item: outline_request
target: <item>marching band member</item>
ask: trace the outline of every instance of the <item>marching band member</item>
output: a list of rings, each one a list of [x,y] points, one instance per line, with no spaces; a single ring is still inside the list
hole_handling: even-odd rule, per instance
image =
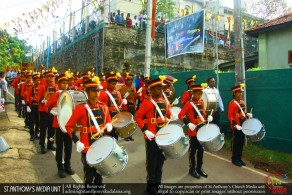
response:
[[[30,133],[31,138],[30,139],[32,142],[35,138],[39,138],[39,131],[40,133],[39,127],[40,129],[39,120],[39,110],[38,112],[39,104],[39,100],[37,99],[37,95],[38,87],[40,83],[40,74],[38,73],[34,74],[33,73],[32,79],[33,77],[33,85],[32,85],[28,88],[26,96],[27,108],[27,112],[30,112],[30,119],[29,123]]]
[[[192,91],[192,100],[186,103],[180,112],[178,116],[180,120],[184,122],[188,127],[188,134],[190,137],[189,160],[189,174],[194,177],[199,179],[201,177],[199,176],[207,177],[209,177],[208,176],[202,168],[203,162],[203,156],[204,150],[202,146],[198,140],[196,135],[198,130],[201,126],[199,124],[205,121],[206,115],[206,113],[204,109],[204,103],[201,99],[203,87],[200,85],[195,85],[191,87]],[[213,117],[212,116],[208,116],[208,120],[210,123],[213,119]]]
[[[86,154],[90,146],[96,139],[92,137],[92,134],[96,133],[99,129],[106,128],[107,132],[111,132],[112,128],[111,119],[107,106],[103,103],[98,100],[102,87],[98,77],[95,77],[85,82],[86,92],[88,96],[88,100],[87,100],[86,104],[81,104],[76,106],[73,112],[71,117],[65,126],[68,133],[76,145],[77,149],[77,152],[82,152],[81,158],[82,164],[83,162],[84,180],[85,184],[102,184],[102,176],[98,173],[97,173],[95,168],[89,166],[86,160]],[[79,128],[80,132],[80,141],[76,134],[73,130],[74,125],[78,122],[84,127]],[[97,120],[96,121],[99,127],[95,127],[93,120]],[[89,113],[91,111],[95,118],[92,119]]]
[[[166,77],[163,82],[164,82],[165,86],[163,90],[163,96],[168,104],[171,104],[168,102],[172,101],[172,100],[174,96],[175,91],[173,90],[174,88],[173,85],[176,81],[177,83],[177,79],[169,75],[166,75]],[[178,99],[172,104],[174,105],[178,104]],[[172,90],[171,88],[172,88],[173,88]]]
[[[26,95],[29,86],[33,85],[32,79],[32,75],[31,72],[27,72],[25,75],[25,82],[21,83],[20,86],[20,94],[22,109],[24,111],[25,117],[25,128],[29,128],[29,125],[30,121],[29,123],[30,118],[29,118],[30,116],[29,112],[27,112],[26,105],[28,105],[26,101],[25,103]],[[31,110],[27,110],[29,111]]]
[[[49,108],[51,112],[49,113],[53,115],[53,122],[52,126],[55,130],[56,148],[56,156],[55,158],[57,163],[58,173],[59,177],[62,178],[66,177],[66,172],[68,175],[72,175],[76,172],[71,168],[71,163],[72,145],[72,141],[68,134],[63,132],[60,128],[57,117],[58,113],[57,108],[58,97],[62,91],[67,89],[68,87],[68,79],[65,74],[61,74],[55,79],[57,79],[57,83],[59,90],[55,93],[50,96],[45,106]],[[63,146],[64,148],[64,161],[65,163],[63,165]]]
[[[188,90],[183,93],[182,98],[180,103],[183,107],[189,100],[190,102],[192,95],[192,89],[191,91],[192,85],[193,87],[196,83],[196,75],[194,75],[194,76],[187,79],[186,79],[185,83],[187,84]]]
[[[52,127],[53,118],[51,114],[49,114],[50,111],[45,105],[47,101],[51,94],[55,93],[58,91],[58,87],[55,83],[55,79],[54,74],[53,72],[46,72],[45,74],[46,80],[46,84],[44,85],[40,85],[38,86],[38,90],[37,99],[39,100],[39,104],[40,124],[40,139],[41,153],[44,154],[47,152],[45,145],[46,134],[48,134],[47,137],[47,149],[54,150],[55,150],[54,142],[54,138],[53,137],[55,133],[53,128]]]
[[[133,81],[133,75],[128,73],[126,73],[125,78],[125,84],[121,87],[120,92],[122,97],[123,97],[127,100],[127,104],[123,105],[122,106],[122,110],[130,112],[133,116],[135,115],[136,107],[136,99],[138,98],[136,90],[136,88],[132,85]],[[124,139],[127,141],[133,141],[135,140],[131,137],[133,136],[130,136]],[[127,92],[128,94],[128,96],[126,98],[124,97]]]
[[[22,83],[26,80],[25,79],[26,68],[22,68],[20,72],[20,75],[15,78],[11,84],[14,88],[15,102],[15,110],[18,111],[18,117],[21,117],[21,114],[22,110],[21,109],[22,107],[20,95],[20,83]]]
[[[74,86],[74,80],[73,73],[70,73],[68,70],[67,72],[66,70],[65,75],[68,79],[68,90],[78,90],[78,88],[75,84]]]
[[[85,91],[86,89],[86,87],[84,85],[85,82],[91,79],[90,75],[87,73],[85,73],[80,76],[83,78],[79,79],[78,84],[78,90],[81,91]]]
[[[148,98],[150,95],[151,97],[151,95],[147,87],[147,83],[150,81],[150,77],[149,76],[145,76],[144,80],[143,81],[144,83],[137,92],[139,94],[140,98],[140,105],[142,104],[143,100]]]
[[[120,112],[120,107],[123,103],[125,105],[127,104],[127,100],[122,98],[120,91],[116,90],[115,87],[118,81],[116,74],[107,74],[106,79],[107,84],[107,88],[103,91],[101,92],[99,97],[99,101],[103,102],[108,107],[111,118],[112,118],[117,114]],[[113,137],[117,140],[118,140],[118,136],[114,128],[113,131],[109,134]]]
[[[232,149],[232,163],[237,166],[241,167],[242,166],[246,166],[246,164],[242,159],[242,153],[245,139],[245,135],[242,131],[242,126],[241,126],[245,119],[246,118],[252,118],[252,113],[246,113],[246,108],[245,103],[241,98],[244,85],[243,84],[235,86],[231,89],[233,94],[233,100],[229,103],[228,108],[228,118],[233,135],[233,137],[232,142],[233,140]]]
[[[146,159],[147,181],[147,190],[149,194],[157,194],[158,190],[158,187],[161,182],[163,163],[164,165],[165,158],[162,152],[158,146],[155,141],[155,135],[160,129],[162,127],[166,125],[167,121],[171,114],[170,109],[162,95],[163,88],[164,86],[163,82],[162,77],[148,82],[148,87],[151,93],[152,98],[144,99],[140,107],[136,113],[135,118],[137,124],[144,134],[146,153]]]

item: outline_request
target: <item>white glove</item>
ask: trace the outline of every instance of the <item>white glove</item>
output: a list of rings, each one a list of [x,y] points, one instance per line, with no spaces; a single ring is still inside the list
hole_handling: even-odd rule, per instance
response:
[[[178,120],[178,115],[174,113],[173,114],[172,112],[171,117],[173,121]]]
[[[21,101],[23,106],[24,104],[25,106],[25,101],[24,100]]]
[[[123,99],[122,102],[123,105],[126,105],[127,104],[127,100],[125,99]]]
[[[31,111],[30,107],[28,105],[27,107],[27,112],[30,113]]]
[[[179,103],[178,99],[174,99],[176,100],[171,104],[176,105]]]
[[[50,112],[52,115],[57,116],[58,114],[58,113],[55,109],[51,109]]]
[[[150,140],[156,136],[151,132],[152,131],[147,130],[144,132],[144,133],[149,140]]]
[[[48,102],[46,101],[48,100],[45,99],[41,100],[42,105],[43,104],[46,104]]]
[[[197,126],[192,123],[190,123],[187,125],[191,131],[195,130],[196,127]]]
[[[238,131],[242,130],[242,127],[238,125],[233,126],[238,130],[240,130]]]
[[[253,119],[253,114],[251,113],[247,113],[246,116],[251,119],[252,117]]]
[[[113,127],[114,126],[110,123],[108,123],[105,125],[108,133],[110,133],[112,131]]]
[[[82,152],[80,151],[84,150],[85,147],[83,143],[79,141],[77,141],[76,144],[77,152]]]
[[[209,115],[207,119],[209,121],[207,122],[212,122],[213,120],[213,116]]]

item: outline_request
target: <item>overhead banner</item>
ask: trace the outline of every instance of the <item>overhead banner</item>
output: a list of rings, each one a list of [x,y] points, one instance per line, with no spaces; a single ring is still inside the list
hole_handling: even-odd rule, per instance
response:
[[[179,19],[173,21],[166,24],[166,28],[165,39],[166,42],[165,57],[169,58],[186,53],[200,53],[204,52],[204,35],[205,29],[204,31],[205,23],[205,10],[199,11]]]

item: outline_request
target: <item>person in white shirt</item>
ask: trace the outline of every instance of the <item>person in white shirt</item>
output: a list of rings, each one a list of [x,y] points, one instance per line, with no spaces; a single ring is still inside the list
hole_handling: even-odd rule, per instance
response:
[[[209,89],[213,91],[216,95],[218,99],[218,103],[219,107],[217,111],[215,112],[213,112],[213,123],[219,126],[217,127],[220,127],[220,113],[219,108],[220,108],[221,112],[224,112],[224,107],[223,102],[218,89],[215,86],[215,79],[214,77],[210,77],[210,79],[209,77],[207,81],[208,87],[207,85],[206,89]]]

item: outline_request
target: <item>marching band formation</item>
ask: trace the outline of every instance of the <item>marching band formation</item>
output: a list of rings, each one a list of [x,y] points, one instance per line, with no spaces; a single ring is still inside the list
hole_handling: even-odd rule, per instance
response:
[[[40,150],[43,155],[49,150],[56,150],[56,161],[59,177],[63,178],[67,175],[73,175],[74,171],[71,167],[72,139],[76,146],[77,152],[81,152],[81,157],[84,173],[84,183],[89,184],[101,184],[104,176],[112,177],[123,171],[128,161],[128,153],[118,145],[118,139],[123,138],[127,141],[134,141],[132,136],[139,127],[143,133],[145,141],[147,181],[147,191],[151,194],[157,194],[161,183],[163,165],[166,158],[179,158],[188,152],[189,156],[189,174],[196,178],[209,177],[203,168],[203,160],[204,150],[215,152],[221,149],[224,144],[224,135],[220,132],[219,123],[219,112],[225,110],[218,90],[214,87],[215,79],[211,77],[207,80],[207,84],[197,84],[194,76],[186,79],[187,90],[182,94],[180,103],[177,97],[174,101],[175,93],[174,84],[178,79],[168,75],[153,79],[145,76],[144,83],[137,91],[133,84],[134,75],[127,73],[122,75],[111,72],[105,75],[95,76],[90,72],[79,75],[68,70],[63,74],[58,74],[54,68],[42,73],[33,73],[23,68],[20,73],[11,84],[15,90],[15,107],[20,117],[25,117],[25,127],[30,128],[30,140],[39,139]],[[246,135],[252,141],[259,141],[264,137],[265,131],[260,121],[254,119],[252,113],[246,113],[245,103],[241,98],[244,85],[232,87],[233,98],[228,107],[228,119],[233,133],[232,156],[232,163],[238,167],[246,165],[242,158],[242,151]],[[119,77],[123,77],[124,83],[119,83]],[[178,107],[179,102],[182,108]]]

